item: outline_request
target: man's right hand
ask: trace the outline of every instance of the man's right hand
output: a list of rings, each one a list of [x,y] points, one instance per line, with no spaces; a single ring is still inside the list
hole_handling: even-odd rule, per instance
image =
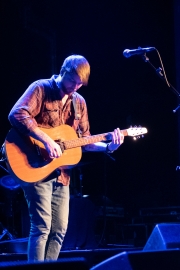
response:
[[[29,133],[30,136],[40,141],[44,144],[45,148],[46,149],[48,153],[50,158],[57,158],[61,156],[62,154],[62,152],[60,146],[52,139],[45,133],[37,127],[34,130]]]
[[[60,157],[62,154],[62,152],[60,146],[54,141],[49,137],[44,144],[45,147],[49,155],[49,157],[53,159],[56,158]]]

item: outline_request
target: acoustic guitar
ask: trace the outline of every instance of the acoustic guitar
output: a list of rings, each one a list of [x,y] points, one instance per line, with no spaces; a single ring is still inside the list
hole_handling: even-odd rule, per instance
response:
[[[14,128],[10,129],[5,140],[5,155],[7,160],[7,164],[9,172],[13,177],[21,180],[27,182],[36,182],[45,179],[49,175],[56,169],[60,167],[67,168],[71,168],[77,164],[80,161],[82,154],[81,146],[84,146],[93,143],[103,141],[111,141],[112,136],[112,132],[102,134],[79,138],[73,128],[67,125],[60,125],[60,126],[53,128],[48,129],[44,128],[39,128],[44,132],[52,138],[55,142],[59,144],[63,153],[61,157],[53,159],[50,158],[43,144],[39,141],[35,139],[30,136],[26,136],[20,133]],[[144,134],[147,133],[147,129],[142,127],[132,127],[132,128],[121,130],[124,136],[131,136],[135,138]]]

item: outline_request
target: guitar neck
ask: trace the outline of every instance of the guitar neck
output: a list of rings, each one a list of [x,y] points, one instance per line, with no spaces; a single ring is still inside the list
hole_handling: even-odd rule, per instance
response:
[[[108,141],[112,140],[112,132],[108,132],[110,133],[105,133],[91,136],[79,138],[77,139],[66,141],[63,142],[64,149],[69,149],[83,146],[94,143],[102,141]],[[121,130],[121,134],[122,132],[124,136],[126,136],[128,135],[127,130]]]

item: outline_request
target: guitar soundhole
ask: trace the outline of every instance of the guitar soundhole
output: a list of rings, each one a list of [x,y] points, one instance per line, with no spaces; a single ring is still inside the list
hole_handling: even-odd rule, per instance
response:
[[[60,140],[55,140],[56,143],[60,146],[62,153],[64,152],[65,148],[64,142],[63,142],[59,139]]]

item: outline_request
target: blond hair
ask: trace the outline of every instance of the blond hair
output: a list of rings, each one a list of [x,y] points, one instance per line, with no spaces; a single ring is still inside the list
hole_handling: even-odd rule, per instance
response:
[[[84,57],[80,55],[72,55],[68,57],[64,60],[64,61],[60,71],[60,75],[63,76],[64,73],[67,72],[76,72],[80,78],[83,84],[83,85],[87,85],[88,83],[90,72],[90,66],[88,62],[85,57]]]

